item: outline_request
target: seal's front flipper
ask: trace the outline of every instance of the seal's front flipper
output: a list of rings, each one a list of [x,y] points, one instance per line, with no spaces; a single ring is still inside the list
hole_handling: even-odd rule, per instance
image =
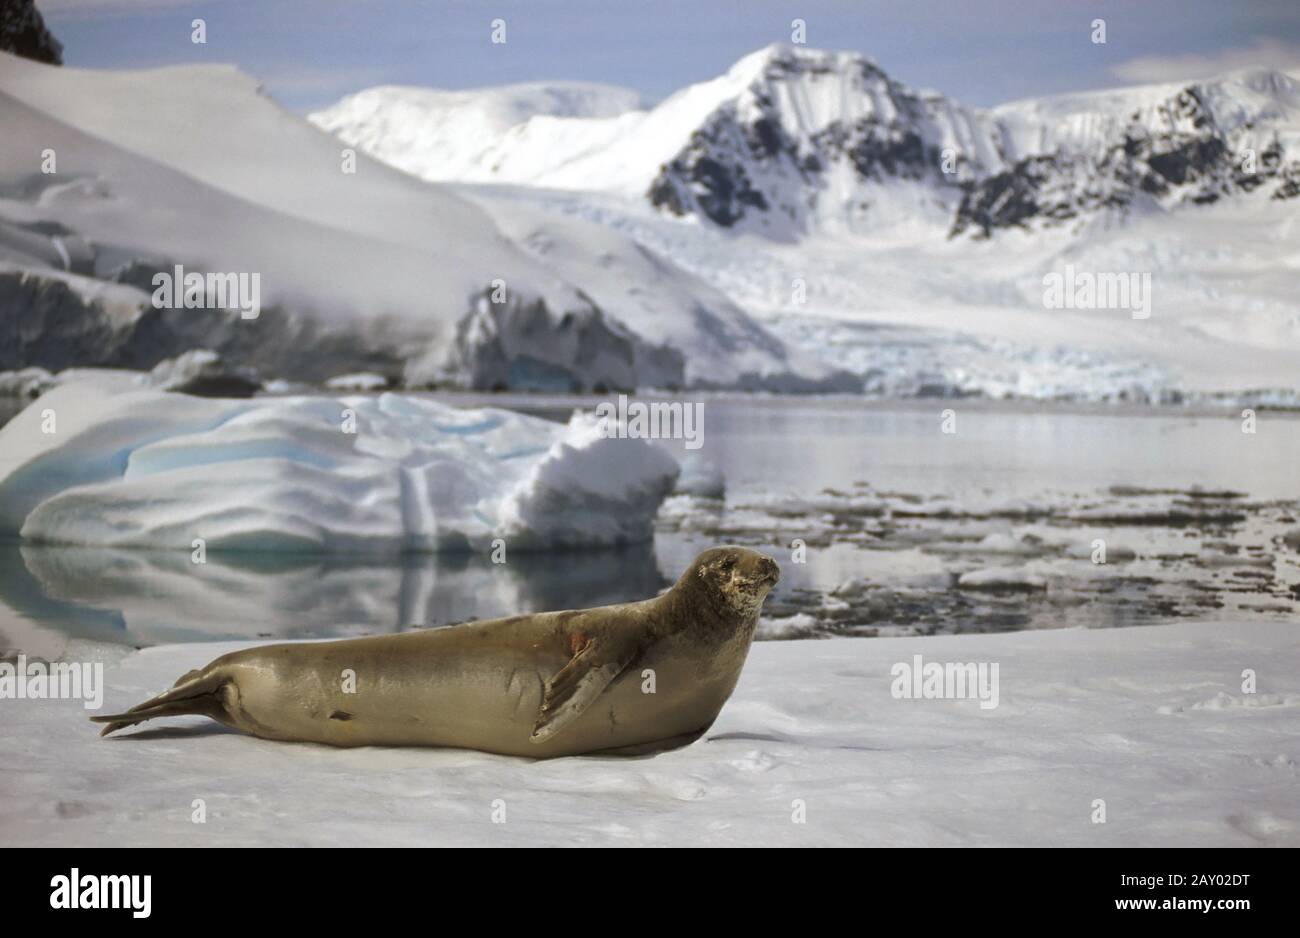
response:
[[[545,742],[579,717],[625,668],[631,656],[620,653],[601,640],[588,640],[573,656],[565,666],[546,684],[542,704],[530,738],[533,743]]]

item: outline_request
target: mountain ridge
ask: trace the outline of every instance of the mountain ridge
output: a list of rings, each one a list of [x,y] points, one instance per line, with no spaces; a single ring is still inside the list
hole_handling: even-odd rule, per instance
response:
[[[308,118],[422,178],[614,192],[645,199],[659,212],[793,241],[819,230],[871,231],[913,214],[947,237],[989,237],[1006,228],[1058,227],[1105,212],[1124,212],[1143,202],[1169,209],[1266,188],[1279,199],[1294,198],[1300,184],[1300,83],[1283,71],[1247,68],[1205,81],[1140,85],[1027,99],[984,109],[966,107],[937,92],[917,91],[893,79],[868,56],[773,44],[741,58],[719,77],[685,87],[652,107],[597,118],[533,114],[484,149],[493,159],[469,167],[449,165],[408,139],[393,142],[342,104]],[[1235,173],[1231,166],[1253,150],[1255,166]],[[369,103],[380,112],[385,108],[380,94]]]

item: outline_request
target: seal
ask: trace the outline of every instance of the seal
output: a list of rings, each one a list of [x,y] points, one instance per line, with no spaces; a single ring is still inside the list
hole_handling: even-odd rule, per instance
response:
[[[233,652],[181,677],[171,689],[123,713],[90,717],[106,725],[103,735],[158,717],[198,714],[262,738],[346,746],[378,745],[455,747],[542,758],[598,752],[644,753],[685,745],[707,730],[734,689],[753,638],[763,600],[780,575],[776,561],[753,550],[725,545],[702,552],[672,588],[653,599],[597,608],[523,615],[432,630],[336,641],[274,644]]]

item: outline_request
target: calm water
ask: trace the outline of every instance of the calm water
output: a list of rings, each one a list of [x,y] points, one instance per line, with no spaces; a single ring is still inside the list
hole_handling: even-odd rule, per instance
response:
[[[474,556],[411,556],[394,563],[362,558],[210,554],[207,565],[193,566],[187,554],[0,544],[0,650],[51,653],[70,636],[138,645],[210,639],[357,635],[545,609],[581,607],[648,597],[675,578],[698,550],[723,540],[752,544],[771,552],[783,564],[784,580],[769,602],[768,636],[838,633],[855,635],[1133,624],[1199,616],[1295,618],[1300,591],[1300,463],[1300,421],[1294,415],[1263,412],[1255,434],[1242,434],[1239,414],[1191,414],[1174,410],[1089,410],[966,402],[878,402],[743,398],[707,399],[702,448],[690,455],[692,476],[718,471],[725,482],[725,499],[679,496],[665,506],[655,543],[617,550],[512,557],[505,566]],[[503,402],[545,416],[565,420],[575,400],[522,398]],[[1097,538],[1106,540],[1112,556],[1100,566],[1090,554]],[[941,432],[945,408],[955,410],[955,433]],[[1003,571],[992,582],[978,580],[988,570]],[[504,401],[460,396],[456,402]]]

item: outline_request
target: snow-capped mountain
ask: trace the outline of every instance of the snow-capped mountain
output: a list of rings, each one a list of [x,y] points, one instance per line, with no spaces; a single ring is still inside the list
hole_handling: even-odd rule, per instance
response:
[[[878,197],[871,184],[888,180],[906,183],[894,196],[901,216],[927,212],[942,224],[960,199],[960,182],[1003,165],[987,120],[936,95],[916,95],[859,55],[802,51],[774,45],[747,56],[719,78],[683,89],[653,108],[597,117],[564,111],[531,112],[516,125],[501,128],[493,142],[476,135],[472,145],[442,145],[443,131],[433,127],[485,126],[500,112],[497,93],[458,95],[454,115],[447,112],[448,95],[435,94],[421,113],[410,106],[417,98],[410,89],[372,89],[309,117],[312,121],[387,162],[430,180],[506,183],[549,188],[602,191],[646,198],[667,213],[699,216],[721,226],[752,228],[778,238],[792,237],[819,223],[853,227]],[[942,174],[940,163],[945,148],[956,152],[952,174]],[[470,148],[478,154],[467,166],[463,156]]]
[[[953,226],[954,235],[971,229],[986,236],[1000,227],[1065,224],[1106,210],[1124,215],[1138,208],[1174,209],[1213,203],[1219,199],[1258,191],[1277,201],[1300,197],[1300,81],[1283,72],[1260,69],[1236,73],[1211,81],[1070,95],[1006,105],[992,112],[1014,163],[969,185]]]
[[[1069,226],[1104,212],[1123,214],[1146,207],[1170,209],[1258,191],[1282,200],[1300,195],[1300,83],[1285,73],[1257,70],[1185,85],[1151,86],[1014,103],[990,111],[966,108],[937,93],[912,91],[861,55],[774,45],[747,56],[717,79],[688,87],[649,110],[600,115],[570,109],[515,109],[523,118],[508,127],[498,122],[494,140],[476,133],[472,145],[446,146],[426,123],[456,128],[502,112],[493,95],[436,96],[424,110],[410,107],[410,90],[374,88],[310,118],[393,165],[433,180],[502,183],[638,195],[665,213],[789,240],[820,231],[878,232],[899,226],[927,226],[944,236],[988,236],[1001,229]]]
[[[1296,400],[1300,328],[1294,259],[1300,246],[1295,199],[1300,133],[1296,77],[1260,69],[1208,81],[1135,87],[1022,101],[984,110],[963,107],[937,93],[912,91],[860,55],[773,46],[746,57],[716,79],[685,88],[651,108],[601,115],[533,109],[493,140],[476,139],[469,163],[466,148],[421,146],[419,128],[406,127],[402,139],[381,130],[390,90],[355,97],[310,118],[406,171],[445,183],[490,211],[533,212],[533,233],[579,221],[618,231],[719,289],[794,349],[860,375],[867,390],[885,394],[965,394],[1156,399],[1248,392],[1251,400]],[[1140,321],[1126,309],[1047,309],[1042,278],[1069,268],[1151,276],[1152,313]],[[464,127],[487,105],[466,92],[438,120]]]
[[[628,90],[557,82],[458,93],[383,88],[357,94],[307,122],[281,109],[236,69],[210,66],[113,73],[59,69],[0,54],[0,370],[94,364],[145,368],[199,347],[272,376],[318,381],[346,373],[378,372],[402,384],[556,389],[667,386],[1094,397],[1281,390],[1294,393],[1300,320],[1296,307],[1298,82],[1285,74],[1254,70],[1211,81],[1057,96],[980,111],[904,87],[860,55],[770,47],[646,110]],[[156,309],[150,300],[152,278],[180,263],[188,270],[261,272],[264,314],[253,324],[224,309]],[[1045,309],[1042,277],[1068,268],[1152,276],[1155,312],[1139,323],[1121,309]]]
[[[812,52],[779,47],[767,48],[740,61],[728,75],[740,89],[720,102],[655,174],[646,191],[651,204],[675,215],[699,215],[723,227],[742,226],[778,236],[802,234],[813,228],[857,229],[895,221],[894,212],[925,216],[948,212],[962,181],[983,177],[1002,165],[995,126],[978,112],[967,110],[936,94],[919,94],[893,80],[868,59],[852,54]]]
[[[555,231],[545,251],[534,238],[517,241],[505,228],[527,233],[528,223],[500,204],[489,212],[473,202],[353,152],[264,96],[254,79],[226,66],[190,66],[131,73],[60,69],[0,54],[0,303],[0,369],[98,364],[143,368],[199,346],[279,377],[317,381],[347,372],[378,371],[406,384],[558,389],[709,385],[788,387],[846,380],[815,361],[801,361],[731,301],[661,258],[626,267],[616,287],[590,276],[614,257],[642,258],[646,251],[613,232]],[[224,308],[156,308],[151,299],[157,273],[171,273],[177,264],[190,271],[258,273],[263,314],[251,320]],[[599,95],[572,91],[545,104],[600,113]],[[648,340],[633,320],[646,319]],[[759,339],[728,343],[729,335]]]

